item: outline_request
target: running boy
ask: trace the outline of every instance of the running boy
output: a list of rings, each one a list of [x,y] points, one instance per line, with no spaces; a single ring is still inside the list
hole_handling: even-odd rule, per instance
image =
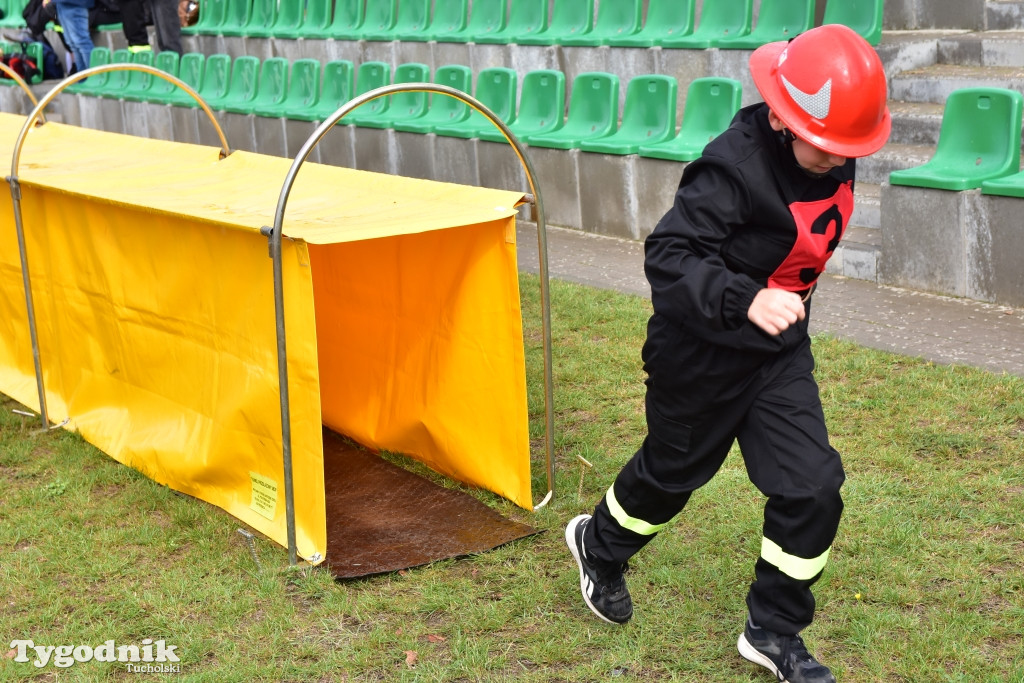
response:
[[[839,491],[845,476],[838,452],[830,445],[816,382],[807,321],[816,280],[841,238],[853,210],[854,159],[875,153],[887,142],[891,123],[886,104],[886,79],[878,55],[862,37],[843,25],[827,25],[755,50],[750,60],[751,74],[764,102],[741,109],[728,130],[707,145],[701,158],[685,168],[673,205],[645,242],[645,271],[652,290],[653,313],[642,355],[646,373],[646,438],[591,514],[577,516],[566,526],[565,539],[579,566],[582,595],[589,608],[606,622],[625,623],[632,615],[632,602],[622,574],[626,562],[681,511],[693,491],[712,479],[737,439],[751,480],[766,497],[761,550],[746,601],[748,616],[737,646],[741,655],[792,683],[835,681],[831,672],[808,653],[799,634],[813,619],[815,604],[811,589],[825,567],[843,507]]]

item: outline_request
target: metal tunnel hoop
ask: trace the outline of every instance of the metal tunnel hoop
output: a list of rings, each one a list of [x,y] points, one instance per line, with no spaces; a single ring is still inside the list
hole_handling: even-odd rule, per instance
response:
[[[547,462],[548,492],[534,510],[547,505],[554,496],[554,423],[550,305],[546,227],[542,198],[536,183],[532,165],[521,144],[505,123],[479,101],[466,93],[448,86],[426,83],[403,83],[383,86],[351,99],[320,124],[299,150],[286,176],[278,202],[272,227],[265,227],[261,230],[268,238],[273,267],[275,306],[278,346],[277,350],[282,429],[282,445],[289,563],[294,566],[297,562],[291,444],[290,410],[284,318],[283,273],[281,246],[283,219],[288,198],[298,172],[314,147],[340,119],[363,104],[377,98],[400,92],[426,92],[454,97],[484,116],[501,131],[508,143],[513,147],[526,174],[537,216],[539,268],[541,295],[543,350],[544,354],[545,446]]]
[[[201,107],[213,123],[222,145],[220,159],[226,158],[231,152],[222,130],[208,105],[191,86],[172,75],[148,65],[125,63],[118,63],[92,67],[76,73],[57,83],[36,105],[27,117],[17,139],[12,156],[11,173],[7,179],[11,189],[28,318],[42,425],[44,430],[50,427],[47,413],[35,315],[26,250],[21,205],[21,191],[18,173],[21,151],[29,130],[39,121],[45,122],[43,111],[61,92],[71,85],[90,76],[110,71],[125,70],[142,71],[164,79],[185,90]]]

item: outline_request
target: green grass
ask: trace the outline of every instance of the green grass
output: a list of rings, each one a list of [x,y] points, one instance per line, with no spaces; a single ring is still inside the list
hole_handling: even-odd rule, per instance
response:
[[[4,398],[0,412],[0,680],[84,681],[137,678],[120,664],[87,662],[66,669],[40,668],[2,656],[13,639],[32,639],[38,644],[140,643],[146,637],[177,645],[182,671],[173,678],[191,681],[601,681],[605,680],[768,681],[772,676],[737,656],[735,642],[760,541],[761,496],[747,480],[738,452],[731,454],[719,475],[696,494],[680,518],[635,558],[628,577],[637,613],[625,628],[596,621],[580,601],[575,566],[562,543],[562,525],[575,513],[590,510],[643,437],[643,378],[639,355],[650,305],[639,299],[553,282],[558,493],[552,504],[533,515],[484,492],[473,493],[504,514],[545,532],[480,555],[363,580],[335,583],[324,569],[288,569],[286,550],[257,536],[258,566],[234,517],[156,484],[61,430],[34,436],[35,423],[10,412],[18,405]],[[835,339],[815,338],[818,374],[834,444],[844,455],[846,512],[824,578],[817,586],[818,619],[805,633],[810,648],[845,681],[1024,681],[1024,379],[935,364],[861,348]],[[523,284],[534,444],[542,454],[543,419],[536,280],[528,277]],[[535,493],[545,489],[543,456],[534,460]]]

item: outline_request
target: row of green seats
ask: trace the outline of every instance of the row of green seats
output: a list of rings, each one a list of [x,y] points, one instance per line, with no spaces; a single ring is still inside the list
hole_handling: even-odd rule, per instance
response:
[[[720,0],[704,4],[699,24],[695,23],[696,0],[648,0],[646,22],[642,18],[644,0],[574,0],[472,0],[358,0],[203,0],[197,25],[181,29],[186,33],[232,36],[383,41],[427,41],[543,45],[702,48],[714,47],[752,49],[768,42],[787,39],[813,26],[815,0],[761,0],[757,24],[752,21],[754,0]],[[877,46],[881,38],[883,0],[827,0],[823,22],[846,24]]]
[[[472,70],[464,65],[445,65],[435,71],[433,82],[473,95],[507,125],[513,134],[533,146],[644,156],[682,161],[695,159],[709,140],[726,128],[741,104],[741,83],[725,78],[699,78],[690,84],[681,128],[676,132],[677,79],[655,73],[630,79],[619,124],[619,77],[602,71],[579,74],[573,82],[567,118],[565,76],[558,70],[535,70],[524,76],[517,110],[517,72],[503,67],[484,68],[478,75],[474,92]],[[398,64],[393,80],[388,62],[367,61],[357,67],[349,60],[334,60],[321,67],[319,60],[272,58],[262,61],[252,56],[213,55],[164,53],[117,51],[95,48],[90,66],[122,62],[153,65],[190,85],[210,108],[237,113],[315,121],[325,120],[353,97],[392,83],[429,83],[431,70],[423,63]],[[421,90],[410,90],[371,100],[346,115],[340,122],[363,127],[501,141],[504,134],[482,114],[456,98]],[[173,83],[136,69],[100,73],[71,88],[80,94],[194,107],[197,102]]]
[[[981,188],[983,193],[1024,197],[1024,174],[1020,173],[1022,130],[1022,112],[1024,108],[1024,95],[1014,90],[992,87],[975,87],[955,90],[949,95],[945,104],[936,150],[932,158],[922,166],[890,172],[890,184],[956,191]]]

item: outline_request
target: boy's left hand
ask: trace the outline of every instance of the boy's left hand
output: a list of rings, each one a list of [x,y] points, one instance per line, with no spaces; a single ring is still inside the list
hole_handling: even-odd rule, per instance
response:
[[[805,319],[806,313],[804,304],[800,296],[795,293],[775,288],[764,288],[759,291],[752,302],[747,314],[750,321],[770,335],[775,336],[781,333],[797,321]]]

